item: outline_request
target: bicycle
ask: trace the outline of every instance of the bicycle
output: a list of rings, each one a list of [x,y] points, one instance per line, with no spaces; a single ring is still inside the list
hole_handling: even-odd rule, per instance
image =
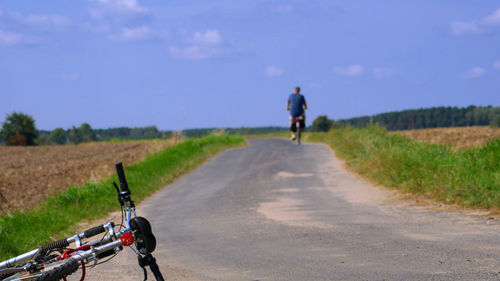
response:
[[[303,116],[298,116],[300,117],[294,117],[294,123],[295,126],[292,125],[292,130],[294,130],[296,134],[296,138],[299,145],[301,144],[301,138],[302,130],[305,126],[303,119],[304,119]]]
[[[31,251],[5,261],[0,262],[0,280],[7,281],[21,280],[44,281],[55,281],[62,280],[66,281],[66,277],[81,268],[82,274],[81,281],[85,280],[86,265],[92,262],[94,266],[111,260],[126,246],[133,250],[138,258],[139,265],[144,271],[144,280],[148,280],[146,268],[148,265],[157,281],[165,281],[152,254],[156,247],[156,239],[152,232],[151,225],[147,219],[136,215],[135,208],[121,162],[117,162],[115,166],[120,185],[120,189],[114,181],[113,185],[117,192],[122,214],[121,224],[117,225],[111,222],[94,227],[70,237],[49,243]],[[102,237],[91,241],[83,242],[83,239],[92,237],[104,233]],[[76,247],[68,248],[73,242]],[[115,231],[116,225],[120,228]],[[130,246],[135,245],[135,250]]]

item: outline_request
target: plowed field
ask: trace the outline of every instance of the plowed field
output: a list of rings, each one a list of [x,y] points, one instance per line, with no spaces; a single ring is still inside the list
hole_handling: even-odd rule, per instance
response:
[[[114,163],[120,161],[127,165],[141,160],[148,155],[161,150],[174,142],[170,140],[160,141],[145,141],[114,143],[93,143],[77,145],[57,145],[30,147],[0,147],[0,213],[14,209],[24,209],[36,205],[46,196],[65,190],[68,186],[86,182],[98,181],[111,175],[114,171]]]
[[[440,128],[426,129],[410,130],[391,132],[400,134],[414,140],[428,142],[452,145],[454,147],[458,149],[464,149],[482,145],[489,141],[500,137],[500,128],[495,128],[484,126],[474,126],[472,127],[462,127]]]

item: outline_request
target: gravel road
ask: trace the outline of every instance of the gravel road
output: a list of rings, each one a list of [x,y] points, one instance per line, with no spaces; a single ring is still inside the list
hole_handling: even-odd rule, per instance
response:
[[[159,244],[155,254],[167,280],[500,280],[500,221],[451,210],[438,210],[401,201],[393,193],[376,187],[349,173],[328,147],[317,144],[298,145],[284,139],[254,139],[248,147],[225,151],[190,173],[155,194],[139,205],[138,213],[150,219]],[[131,253],[126,251],[108,264],[89,270],[88,280],[142,280],[142,273]]]

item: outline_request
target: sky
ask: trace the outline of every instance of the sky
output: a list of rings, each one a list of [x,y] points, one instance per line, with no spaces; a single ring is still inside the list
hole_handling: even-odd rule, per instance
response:
[[[308,123],[322,113],[335,120],[390,111],[436,106],[500,105],[500,2],[496,0],[409,0],[347,1],[325,0],[77,0],[0,0],[0,121],[13,111],[23,112],[33,116],[39,129],[69,128],[87,121],[94,128],[147,126],[154,125],[163,130],[213,127],[288,126],[288,114],[285,109],[287,98],[295,86],[300,86],[308,104]]]

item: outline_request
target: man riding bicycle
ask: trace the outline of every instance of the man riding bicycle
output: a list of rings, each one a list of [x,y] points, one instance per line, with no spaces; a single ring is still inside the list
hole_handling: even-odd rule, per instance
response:
[[[297,118],[302,117],[301,128],[305,122],[305,110],[307,109],[307,105],[304,96],[300,92],[300,87],[295,87],[294,93],[290,94],[286,107],[287,111],[290,111],[290,123],[291,139],[292,141],[296,139],[295,133],[296,129],[293,126]]]

